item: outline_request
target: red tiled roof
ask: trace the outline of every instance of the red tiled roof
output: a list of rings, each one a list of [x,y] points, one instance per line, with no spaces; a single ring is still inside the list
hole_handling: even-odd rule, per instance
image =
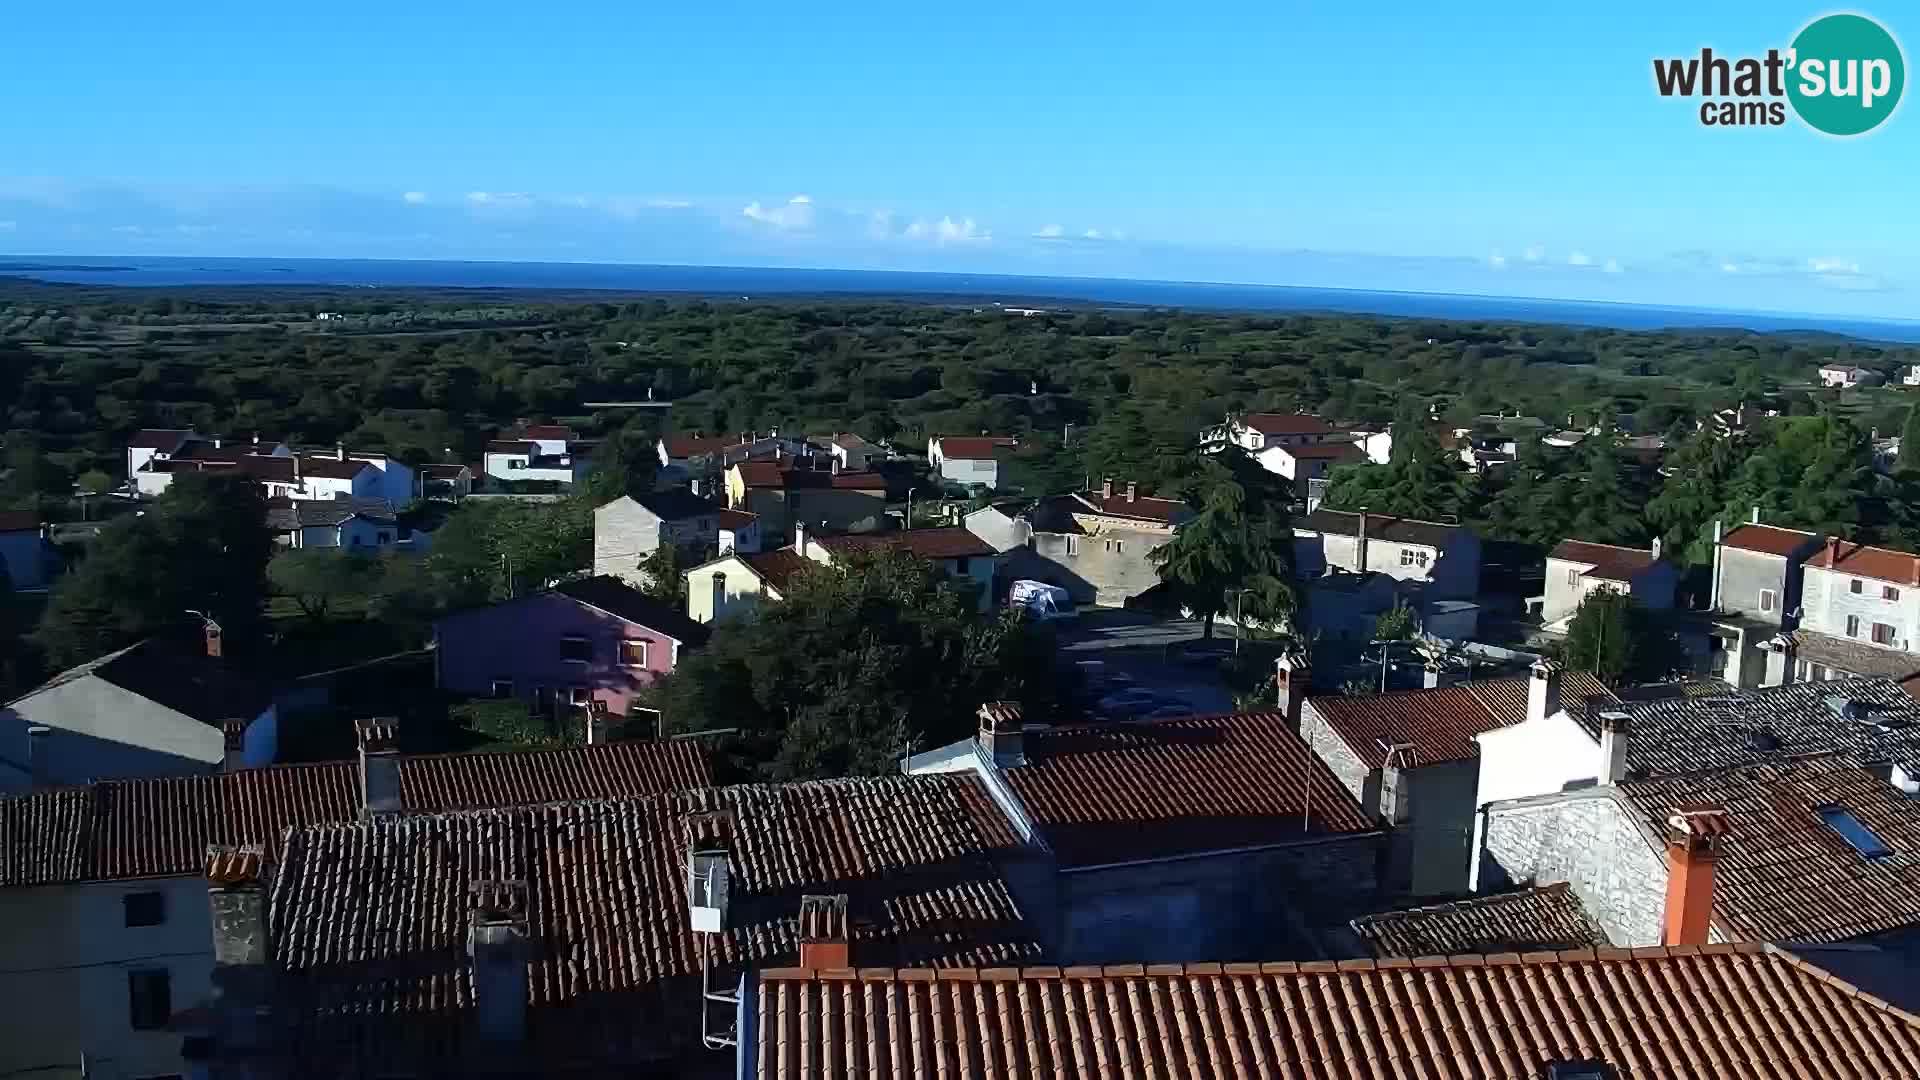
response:
[[[777,591],[783,591],[795,575],[809,568],[820,566],[789,547],[771,551],[737,555],[738,559],[745,564],[766,583]]]
[[[547,441],[560,440],[570,441],[575,438],[575,434],[571,428],[563,425],[529,425],[520,429],[519,434],[526,439]]]
[[[275,850],[289,826],[353,822],[361,807],[357,764],[349,762],[278,766],[202,776],[105,781],[82,787],[50,789],[0,800],[0,887],[200,873],[208,844],[259,844]],[[704,755],[690,744],[625,742],[564,750],[402,757],[400,766],[403,805],[419,812],[656,793],[709,784],[712,778]]]
[[[1017,446],[1017,439],[1011,437],[989,436],[942,436],[936,438],[943,460],[981,460],[993,458],[998,451]]]
[[[485,444],[484,452],[490,454],[504,453],[509,454],[534,454],[538,452],[538,446],[533,442],[522,440],[490,440]]]
[[[1328,423],[1319,417],[1306,414],[1250,413],[1242,418],[1245,426],[1264,435],[1297,435],[1328,434],[1334,430]]]
[[[40,516],[35,510],[9,510],[0,512],[0,532],[38,531],[42,524]]]
[[[1624,782],[1616,789],[1661,836],[1674,807],[1712,806],[1725,810],[1727,830],[1715,861],[1714,920],[1733,940],[1832,942],[1920,923],[1920,805],[1877,776],[1840,755],[1825,755]],[[1816,813],[1828,805],[1845,809],[1893,851],[1888,856],[1863,857]]]
[[[727,436],[704,436],[680,434],[673,434],[662,437],[669,458],[681,459],[714,453],[733,441]]]
[[[713,939],[711,965],[730,981],[742,966],[792,962],[798,955],[801,896],[846,892],[853,915],[851,961],[913,967],[1035,962],[1042,950],[989,856],[1018,842],[976,776],[898,777],[701,789],[660,796],[458,814],[407,816],[296,831],[284,846],[269,906],[269,939],[291,1015],[310,1017],[305,1051],[345,1045],[404,1060],[422,1030],[460,1034],[473,1006],[472,961],[466,951],[470,883],[481,879],[526,883],[528,1050],[545,1062],[551,1020],[584,1009],[637,1054],[666,1054],[698,1045],[700,941],[690,928],[686,867],[690,849],[726,850],[730,881],[727,929]],[[550,1047],[568,1056],[584,1049],[577,1045]]]
[[[1605,580],[1626,581],[1651,566],[1655,560],[1650,550],[1572,540],[1564,540],[1549,553],[1551,559],[1592,565],[1582,576]]]
[[[751,525],[758,520],[758,515],[750,512],[723,508],[716,511],[715,516],[717,527],[722,530],[736,531]]]
[[[1830,541],[1807,561],[1807,565],[1858,576],[1911,586],[1920,585],[1920,556],[1884,548]]]
[[[1317,460],[1352,461],[1365,459],[1366,454],[1357,444],[1349,442],[1328,442],[1300,445],[1280,446],[1278,450],[1296,459]]]
[[[789,468],[776,461],[743,461],[732,466],[740,472],[743,485],[750,488],[883,490],[886,486],[885,477],[875,472],[831,472],[823,470]]]
[[[144,448],[170,453],[193,433],[188,429],[142,429],[134,434],[129,440],[127,445],[131,448]]]
[[[1369,831],[1374,826],[1357,802],[1289,726],[1283,713],[1258,712],[1026,731],[1025,763],[1004,768],[1004,778],[1030,813],[1063,867],[1080,867],[1299,840],[1306,836]],[[1311,831],[1302,831],[1303,811],[1311,801]]]
[[[1108,498],[1097,491],[1076,493],[1075,498],[1086,505],[1086,512],[1166,524],[1175,523],[1191,515],[1191,508],[1181,501],[1143,496],[1129,500],[1122,491]]]
[[[835,554],[888,549],[909,551],[922,558],[932,560],[996,555],[994,548],[962,526],[947,526],[906,531],[873,534],[818,536],[809,538]]]
[[[1641,1080],[1872,1080],[1920,1074],[1920,1019],[1772,945],[1696,947],[1262,964],[1137,965],[940,972],[762,972],[749,1076],[772,1080],[852,1073],[879,1080],[942,1076],[985,1078],[1041,1076],[1312,1077],[1322,1080],[1536,1080],[1551,1062],[1603,1061],[1608,1075]]]
[[[337,479],[350,479],[375,466],[366,461],[351,459],[341,460],[331,457],[302,457],[299,462],[299,475]]]
[[[1816,538],[1816,534],[1761,524],[1742,524],[1725,533],[1722,538],[1724,546],[1789,558],[1808,543]]]
[[[1604,930],[1591,919],[1567,882],[1368,916],[1352,920],[1352,928],[1378,956],[1408,957],[1475,953],[1556,951],[1610,946]]]
[[[731,467],[739,473],[743,485],[748,488],[775,488],[784,486],[783,470],[778,463],[771,461],[743,461]]]
[[[1474,759],[1480,754],[1473,736],[1524,721],[1530,676],[1516,676],[1469,684],[1359,696],[1311,697],[1307,703],[1328,724],[1353,753],[1374,769],[1386,763],[1386,744],[1412,744],[1411,766]],[[1560,707],[1583,713],[1593,699],[1614,702],[1616,697],[1587,672],[1562,671]]]

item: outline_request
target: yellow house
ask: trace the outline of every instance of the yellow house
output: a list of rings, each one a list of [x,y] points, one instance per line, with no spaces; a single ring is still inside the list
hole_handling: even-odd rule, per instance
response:
[[[796,519],[810,528],[846,530],[870,521],[876,526],[885,513],[886,483],[879,473],[819,470],[786,467],[782,462],[748,461],[735,464],[726,472],[726,492],[729,507],[759,515],[764,539],[787,535]]]

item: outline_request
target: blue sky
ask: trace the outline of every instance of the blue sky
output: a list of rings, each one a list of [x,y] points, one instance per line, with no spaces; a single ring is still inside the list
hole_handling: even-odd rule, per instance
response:
[[[546,5],[388,1],[307,7],[250,3],[29,5],[8,14],[0,101],[0,254],[151,254],[515,259],[829,266],[1139,277],[1550,296],[1782,311],[1920,317],[1920,120],[1909,106],[1869,137],[1835,140],[1803,128],[1705,129],[1693,104],[1656,96],[1649,68],[1653,56],[1764,53],[1827,8],[1783,3],[1619,3],[1548,14],[1540,3],[974,4],[970,5],[563,2]],[[1866,7],[1899,35],[1920,34],[1920,16]]]

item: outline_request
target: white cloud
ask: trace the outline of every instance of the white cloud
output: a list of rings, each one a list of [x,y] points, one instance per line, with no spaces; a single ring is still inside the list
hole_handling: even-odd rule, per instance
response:
[[[1739,273],[1741,269],[1739,265],[1730,261],[1723,261],[1720,265],[1720,269],[1724,272],[1730,274],[1734,274]]]
[[[1043,226],[1033,234],[1033,238],[1045,240],[1056,240],[1065,238],[1065,229],[1061,224],[1052,223]]]
[[[1088,228],[1083,234],[1084,239],[1092,241],[1100,241],[1106,238],[1098,228]]]
[[[410,205],[420,205],[425,204],[428,200],[426,193],[419,191],[408,191],[402,194],[403,201]]]
[[[469,204],[478,207],[501,208],[527,208],[533,206],[537,200],[532,195],[522,192],[500,192],[472,191],[466,197]]]
[[[1812,258],[1807,260],[1807,269],[1814,274],[1857,275],[1862,273],[1861,265],[1855,261],[1832,257]]]
[[[644,202],[647,207],[655,209],[688,209],[694,205],[691,201],[680,199],[651,198]]]
[[[1539,245],[1531,245],[1525,251],[1523,256],[1526,261],[1531,263],[1540,262],[1545,256],[1545,251],[1543,247]]]
[[[1578,267],[1591,266],[1593,259],[1583,252],[1576,251],[1569,254],[1567,258],[1568,265]]]
[[[1624,272],[1623,266],[1617,259],[1609,258],[1605,262],[1602,268],[1603,272],[1610,274],[1619,274]]]
[[[766,207],[757,201],[752,202],[742,210],[742,215],[750,220],[784,231],[808,231],[814,226],[815,213],[811,198],[803,194],[791,197],[785,205]]]
[[[1489,265],[1495,270],[1504,269],[1507,265],[1508,259],[1501,251],[1493,251],[1488,258]]]
[[[939,246],[958,244],[983,244],[991,241],[991,233],[981,228],[971,217],[956,221],[949,216],[944,216],[938,221],[916,220],[905,229],[904,236],[915,239],[928,240]]]

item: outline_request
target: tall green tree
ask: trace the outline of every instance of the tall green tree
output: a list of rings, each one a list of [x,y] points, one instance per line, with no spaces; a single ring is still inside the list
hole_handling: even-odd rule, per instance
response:
[[[1437,434],[1420,401],[1409,401],[1391,426],[1392,446],[1387,465],[1352,465],[1335,469],[1323,501],[1332,509],[1358,510],[1428,521],[1460,520],[1470,490],[1458,458],[1441,446]]]
[[[1664,620],[1628,595],[1605,587],[1588,594],[1570,621],[1559,657],[1568,668],[1588,672],[1609,685],[1658,681],[1673,673],[1684,653]]]
[[[1732,483],[1751,447],[1746,438],[1723,438],[1710,431],[1701,431],[1677,444],[1664,462],[1666,478],[1646,506],[1647,519],[1664,541],[1665,548],[1674,558],[1702,566],[1712,560],[1712,523],[1718,519],[1729,525],[1748,520],[1744,516],[1729,520],[1724,517]]]
[[[1214,618],[1235,608],[1233,597],[1238,591],[1240,615],[1271,624],[1287,622],[1295,611],[1296,595],[1293,589],[1293,534],[1287,507],[1292,494],[1284,479],[1269,472],[1238,448],[1230,446],[1202,458],[1181,493],[1197,514],[1179,527],[1173,538],[1149,553],[1163,583],[1181,604],[1203,620],[1203,637],[1211,637]]]
[[[1587,437],[1576,449],[1578,468],[1571,481],[1577,486],[1565,500],[1573,509],[1562,536],[1598,543],[1615,544],[1636,544],[1644,540],[1646,533],[1643,517],[1644,498],[1638,484],[1619,455],[1616,438],[1604,431]]]

